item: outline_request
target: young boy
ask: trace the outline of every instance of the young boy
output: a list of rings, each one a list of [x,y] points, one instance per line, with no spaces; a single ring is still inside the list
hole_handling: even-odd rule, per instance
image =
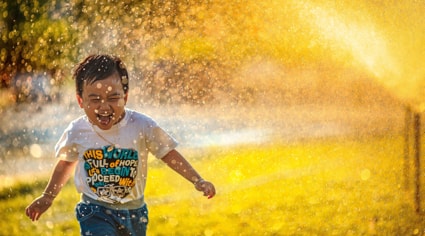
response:
[[[76,95],[79,106],[84,109],[85,115],[73,121],[64,132],[55,147],[58,160],[45,191],[26,208],[26,215],[35,222],[51,205],[53,201],[70,177],[75,167],[75,186],[82,196],[76,207],[76,215],[80,225],[82,235],[145,235],[148,221],[148,213],[144,198],[144,189],[146,184],[147,170],[147,158],[149,152],[164,162],[179,174],[194,184],[195,188],[209,198],[215,196],[215,189],[213,184],[204,180],[176,149],[177,142],[161,128],[150,117],[124,107],[128,98],[129,80],[127,71],[123,63],[119,58],[107,55],[94,55],[86,58],[83,62],[79,64],[73,76],[76,83]]]

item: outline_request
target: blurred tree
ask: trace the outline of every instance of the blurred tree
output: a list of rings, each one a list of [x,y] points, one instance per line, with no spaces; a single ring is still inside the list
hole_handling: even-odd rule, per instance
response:
[[[205,104],[217,99],[220,94],[216,92],[225,89],[233,72],[231,66],[220,53],[219,44],[207,35],[206,14],[212,6],[211,2],[202,1],[198,2],[184,1],[167,2],[161,1],[153,1],[144,5],[145,12],[143,32],[139,32],[144,36],[144,47],[139,49],[145,52],[140,68],[144,77],[142,83],[143,90],[141,95],[142,99],[149,98],[154,98],[155,102],[166,103],[181,102],[195,104]]]
[[[89,54],[100,53],[116,54],[122,58],[133,75],[134,86],[140,86],[140,93],[135,94],[140,101],[158,103],[186,102],[200,104],[213,99],[213,91],[219,87],[219,81],[227,81],[225,61],[216,58],[216,46],[210,41],[205,33],[204,15],[210,6],[210,2],[147,0],[143,1],[125,0],[94,1],[76,0],[69,0],[67,7],[72,24],[78,31],[79,44],[78,51],[78,61]]]
[[[3,86],[7,86],[12,76],[19,72],[46,71],[53,73],[81,60],[89,54],[98,53],[108,53],[118,55],[123,58],[136,80],[134,84],[140,86],[139,101],[154,100],[161,103],[176,102],[186,102],[200,104],[211,101],[225,93],[237,98],[239,93],[232,84],[235,72],[238,68],[258,57],[277,61],[288,66],[295,66],[299,63],[310,63],[316,60],[320,47],[313,42],[307,43],[312,40],[311,32],[300,26],[296,9],[298,5],[289,3],[283,4],[279,1],[264,3],[253,1],[247,1],[243,4],[221,0],[213,1],[111,0],[88,1],[84,0],[23,0],[9,1],[1,3],[2,20],[0,24],[2,31],[0,71]]]
[[[76,54],[77,35],[67,20],[62,11],[65,3],[61,1],[37,0],[8,0],[0,3],[0,26],[1,32],[0,49],[0,69],[1,87],[9,87],[12,79],[16,74],[23,73],[47,73],[60,81],[63,68],[72,61]]]

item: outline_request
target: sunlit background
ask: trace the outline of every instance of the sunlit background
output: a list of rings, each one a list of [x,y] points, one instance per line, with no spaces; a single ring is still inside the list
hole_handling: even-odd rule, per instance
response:
[[[116,1],[48,0],[25,1],[3,0],[0,4],[0,115],[0,175],[4,186],[11,186],[19,179],[31,179],[36,174],[48,174],[53,163],[52,156],[53,146],[68,122],[83,114],[75,103],[73,82],[70,78],[75,64],[91,53],[109,53],[122,57],[131,74],[129,107],[144,112],[153,117],[180,141],[180,149],[197,153],[213,147],[231,148],[238,145],[292,144],[307,140],[362,140],[369,137],[400,137],[404,131],[406,110],[421,114],[425,108],[425,0],[387,1],[383,0],[329,1],[325,0],[213,1],[136,1],[132,0]],[[361,179],[369,179],[372,172],[368,169],[361,169]]]

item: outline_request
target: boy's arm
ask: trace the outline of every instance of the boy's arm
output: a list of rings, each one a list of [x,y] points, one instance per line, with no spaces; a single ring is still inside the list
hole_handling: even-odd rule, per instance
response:
[[[54,199],[59,193],[62,188],[66,183],[69,179],[77,162],[70,162],[62,160],[59,160],[56,165],[48,183],[42,195],[34,200],[26,209],[26,215],[33,221],[38,220],[43,213],[50,207]]]
[[[212,198],[215,194],[215,189],[214,185],[210,182],[204,180],[190,164],[178,151],[172,150],[160,160],[164,162],[172,169],[189,181],[193,183],[196,189],[203,192],[204,196],[208,196],[208,198]]]

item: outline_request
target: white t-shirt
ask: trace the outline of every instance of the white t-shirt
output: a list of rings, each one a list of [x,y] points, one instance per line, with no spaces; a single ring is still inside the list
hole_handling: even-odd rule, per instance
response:
[[[62,135],[55,147],[56,157],[60,158],[67,161],[78,161],[75,172],[75,183],[77,190],[92,199],[110,204],[138,202],[143,201],[147,174],[147,160],[149,152],[158,158],[162,158],[177,146],[177,142],[153,121],[150,117],[129,109],[125,109],[125,118],[108,130],[102,130],[91,124],[88,120],[87,116],[83,116],[71,122]]]

